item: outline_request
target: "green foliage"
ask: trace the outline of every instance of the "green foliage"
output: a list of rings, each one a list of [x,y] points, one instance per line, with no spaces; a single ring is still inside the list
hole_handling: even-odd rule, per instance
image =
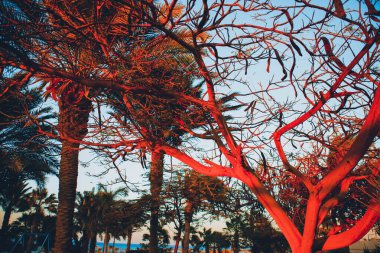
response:
[[[169,249],[170,237],[168,231],[165,229],[164,229],[162,225],[159,225],[158,228],[158,241],[160,252],[165,252]],[[144,234],[143,237],[143,241],[148,243],[142,243],[142,248],[147,249],[149,248],[149,242],[150,237],[149,234]]]
[[[43,100],[41,94],[38,90],[28,88],[22,85],[31,83],[30,75],[19,73],[12,73],[5,76],[5,71],[0,78],[0,92],[1,94],[0,105],[0,205],[4,211],[4,218],[2,228],[4,234],[8,229],[8,225],[10,214],[15,211],[28,210],[33,207],[24,201],[30,197],[30,194],[35,194],[38,189],[29,193],[30,188],[28,184],[30,180],[34,181],[40,186],[44,185],[45,177],[50,174],[57,175],[58,167],[58,154],[60,150],[58,143],[47,136],[41,134],[39,130],[54,133],[53,129],[49,123],[55,120],[55,118],[50,107],[43,106]],[[34,213],[40,213],[36,209]]]
[[[227,189],[224,184],[220,179],[214,177],[210,177],[202,175],[193,170],[190,170],[185,173],[184,180],[183,189],[182,189],[184,197],[190,202],[194,210],[197,211],[201,208],[207,209],[207,206],[212,208],[216,208],[218,204],[224,203],[226,199]]]
[[[40,130],[47,132],[54,132],[53,128],[49,125],[49,121],[54,120],[54,115],[51,108],[42,105],[44,101],[41,96],[41,93],[36,90],[30,90],[24,86],[19,86],[24,82],[29,82],[29,79],[25,80],[26,75],[16,75],[11,78],[0,78],[0,91],[5,91],[0,102],[0,177],[1,183],[6,183],[11,178],[23,180],[34,180],[39,183],[43,183],[45,174],[57,174],[58,162],[58,154],[60,150],[57,142],[44,135],[40,134]]]
[[[119,188],[114,191],[110,190],[103,185],[100,184],[97,191],[86,191],[82,193],[77,192],[76,209],[75,216],[76,232],[79,232],[91,238],[96,235],[104,233],[111,235],[119,239],[127,237],[129,231],[132,233],[141,228],[146,222],[148,218],[147,212],[149,205],[150,196],[143,196],[136,200],[130,200],[126,201],[122,199],[127,193],[125,188]],[[82,236],[77,242],[78,248],[82,247],[84,237]]]

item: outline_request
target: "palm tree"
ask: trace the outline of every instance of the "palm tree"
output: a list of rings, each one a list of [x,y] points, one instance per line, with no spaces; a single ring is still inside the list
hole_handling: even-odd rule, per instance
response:
[[[32,219],[30,231],[31,235],[28,241],[26,251],[27,253],[31,252],[33,245],[33,235],[38,231],[38,227],[41,222],[45,216],[45,210],[51,213],[56,213],[57,209],[57,200],[55,194],[50,194],[49,196],[47,189],[38,187],[26,196],[25,201],[28,207],[29,211],[29,215]]]
[[[82,193],[78,192],[77,194],[75,220],[77,221],[78,229],[82,234],[80,241],[80,253],[87,253],[89,244],[91,238],[93,238],[92,234],[95,233],[95,239],[97,232],[97,225],[98,221],[96,216],[97,206],[97,197],[94,191],[86,191]]]
[[[192,66],[192,59],[183,54],[180,48],[172,42],[163,47],[160,41],[163,38],[150,38],[144,50],[130,53],[133,60],[133,54],[138,54],[139,58],[143,55],[148,59],[154,59],[154,65],[150,61],[144,62],[133,61],[129,67],[130,78],[134,80],[134,85],[144,87],[148,90],[154,91],[141,94],[127,94],[123,97],[119,94],[112,94],[108,101],[113,105],[116,117],[123,115],[128,121],[124,123],[125,128],[135,127],[137,132],[145,139],[149,142],[148,152],[150,152],[150,159],[149,174],[151,201],[150,238],[149,240],[151,253],[157,252],[158,246],[159,212],[161,201],[160,195],[162,190],[163,180],[165,154],[159,148],[163,143],[174,146],[180,145],[182,141],[181,138],[185,132],[183,129],[183,124],[187,125],[186,127],[194,128],[196,120],[201,115],[195,115],[189,108],[189,104],[179,105],[173,100],[168,100],[157,98],[164,89],[181,91],[189,95],[200,96],[200,92],[198,87],[193,85],[194,75],[186,75],[182,65],[188,66]],[[145,155],[139,158],[143,160],[145,165]]]
[[[76,219],[82,233],[82,237],[80,241],[81,252],[87,252],[89,243],[90,243],[90,251],[91,253],[95,252],[96,240],[98,233],[104,232],[104,251],[107,252],[110,235],[111,234],[119,236],[117,233],[120,229],[119,225],[122,224],[124,203],[123,201],[117,200],[118,197],[126,195],[126,191],[124,188],[120,188],[113,191],[108,189],[103,185],[99,184],[97,192],[94,191],[81,193],[77,193],[76,215]]]
[[[26,196],[27,192],[31,189],[26,182],[20,181],[19,181],[15,183],[14,182],[10,182],[11,185],[5,185],[5,186],[2,191],[0,197],[0,205],[3,209],[4,210],[4,214],[1,231],[4,235],[7,232],[9,224],[10,217],[12,212],[16,211],[16,208],[20,206],[20,201]]]
[[[1,6],[4,11],[1,12],[1,24],[9,23],[9,29],[0,42],[4,49],[15,62],[23,62],[29,67],[41,64],[52,69],[59,69],[76,74],[85,57],[89,62],[93,61],[87,51],[85,54],[81,48],[85,48],[86,39],[79,43],[72,43],[67,36],[66,28],[50,30],[53,24],[60,24],[65,28],[65,22],[71,22],[63,17],[47,11],[48,7],[55,1],[10,1],[2,1]],[[87,133],[87,125],[89,114],[91,110],[91,101],[86,98],[82,87],[65,79],[56,79],[55,71],[41,75],[41,71],[32,71],[32,75],[38,79],[49,83],[48,91],[59,100],[59,131],[63,140],[62,144],[59,176],[60,180],[59,187],[59,202],[55,246],[55,252],[71,252],[71,243],[73,223],[73,214],[76,190],[76,182],[78,171],[78,161],[79,143]],[[17,32],[21,37],[13,37]],[[20,22],[26,25],[19,28]],[[78,76],[88,74],[82,72]]]
[[[0,2],[4,10],[0,12],[2,24],[9,24],[9,29],[0,42],[4,52],[4,58],[28,67],[37,72],[36,76],[49,83],[48,91],[59,101],[59,129],[62,142],[59,190],[59,203],[55,244],[55,252],[70,252],[78,168],[78,154],[79,146],[87,132],[87,125],[92,102],[87,97],[92,95],[88,88],[84,88],[78,81],[84,79],[93,81],[99,76],[112,79],[116,76],[121,76],[121,80],[130,73],[125,74],[125,69],[129,70],[130,61],[134,61],[133,56],[130,52],[130,44],[139,39],[128,39],[143,32],[132,30],[133,36],[124,31],[120,34],[113,29],[112,22],[117,23],[115,30],[122,24],[130,29],[127,23],[136,22],[131,15],[127,15],[125,6],[117,2],[98,5],[98,1],[77,0],[73,6],[72,1],[65,0],[61,1],[50,0],[46,1],[12,1]],[[152,136],[157,136],[150,146],[152,160],[151,164],[153,181],[152,188],[152,237],[154,237],[158,214],[159,200],[159,194],[162,182],[163,153],[157,149],[157,140],[168,139],[176,140],[179,135],[178,127],[168,124],[169,128],[157,132],[157,127],[150,127],[157,122],[162,122],[167,118],[170,123],[179,119],[170,114],[164,113],[157,117],[146,126],[150,131]],[[148,84],[154,88],[157,78],[163,79],[160,85],[169,80],[173,80],[166,89],[171,89],[174,83],[181,83],[189,78],[185,74],[175,75],[178,69],[172,56],[180,52],[178,45],[160,55],[156,50],[162,50],[160,44],[145,40],[142,49],[147,52],[146,59],[160,60],[161,68],[149,68],[153,64],[147,63],[146,77],[154,76],[156,78]],[[114,59],[115,55],[121,55],[121,61],[127,62],[124,68]],[[179,85],[181,91],[186,91],[188,86]],[[148,89],[144,82],[135,84]],[[172,101],[171,107],[167,107],[167,112],[174,108]],[[104,52],[112,47],[111,54]],[[144,101],[141,96],[134,101]],[[154,113],[151,105],[148,113]],[[134,77],[139,77],[140,73],[135,72]],[[152,250],[156,240],[152,239]],[[120,73],[114,74],[118,69],[122,69]],[[185,112],[182,107],[176,111]],[[39,68],[40,64],[47,68]],[[185,58],[177,54],[178,58]],[[107,76],[111,71],[113,75]],[[131,0],[132,5],[136,2]]]
[[[184,228],[183,251],[185,253],[189,252],[191,222],[192,222],[194,214],[202,208],[206,208],[208,203],[215,204],[224,202],[226,198],[227,189],[224,185],[222,181],[217,178],[215,178],[204,176],[192,170],[186,173],[184,177],[184,181],[183,194],[185,197],[186,201],[184,209]]]
[[[127,201],[129,202],[119,201],[118,208],[114,208],[111,213],[110,211],[109,218],[113,217],[113,222],[119,225],[124,228],[124,232],[127,238],[127,251],[130,251],[131,242],[132,238],[132,234],[143,226],[144,226],[149,218],[148,211],[150,207],[150,203],[151,199],[149,195],[142,195],[139,199],[133,200]]]
[[[207,229],[207,231],[204,227],[203,229],[204,230],[199,233],[203,243],[203,247],[205,248],[205,253],[210,253],[210,248],[212,241],[212,233],[211,229]]]
[[[63,140],[62,143],[60,167],[59,176],[59,192],[58,197],[59,201],[57,221],[56,229],[55,248],[57,252],[70,252],[71,243],[73,223],[73,215],[75,204],[79,159],[79,142],[84,138],[87,133],[87,125],[91,108],[91,101],[84,97],[80,98],[79,102],[73,103],[72,101],[78,100],[76,91],[62,93],[59,102],[59,129],[61,135],[77,141],[75,142],[68,140]]]
[[[104,253],[108,253],[108,245],[110,238],[110,228],[112,224],[110,223],[110,219],[113,220],[113,217],[110,217],[109,215],[113,209],[117,206],[118,202],[115,200],[120,196],[125,196],[127,193],[125,188],[119,188],[114,191],[108,189],[103,185],[99,185],[99,191],[97,192],[98,198],[98,215],[99,213],[98,219],[100,219],[100,225],[105,235],[104,238],[104,246],[103,251]]]
[[[46,136],[39,134],[39,130],[54,132],[52,127],[44,122],[55,118],[49,107],[42,107],[43,99],[41,93],[34,89],[30,90],[20,85],[14,85],[4,93],[0,105],[0,183],[2,186],[0,192],[0,203],[5,211],[2,227],[3,232],[7,231],[11,212],[28,190],[27,181],[32,180],[43,186],[46,175],[51,174],[57,174],[58,161],[57,154],[59,151],[59,147],[57,143]],[[18,74],[11,77],[0,79],[0,91],[12,83],[30,82],[28,77],[23,74]],[[40,122],[38,126],[32,122],[32,118],[35,122]]]
[[[222,249],[227,248],[230,246],[230,243],[227,236],[221,232],[215,231],[213,233],[212,231],[211,238],[213,246],[213,252],[215,253],[215,251],[216,249],[218,253],[222,253]]]

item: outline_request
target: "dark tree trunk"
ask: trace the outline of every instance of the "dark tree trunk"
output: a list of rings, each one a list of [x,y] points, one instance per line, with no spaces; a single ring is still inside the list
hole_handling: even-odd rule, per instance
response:
[[[188,201],[186,204],[184,211],[185,222],[184,229],[184,234],[182,251],[183,253],[187,253],[189,252],[190,238],[190,228],[194,211],[193,212],[193,207],[191,203],[191,202]]]
[[[109,235],[107,228],[106,230],[104,239],[103,252],[104,253],[108,253],[108,246],[110,238],[110,233]]]
[[[37,213],[35,213],[33,219],[31,229],[31,235],[29,237],[27,244],[26,253],[30,253],[32,251],[33,247],[34,236],[37,231],[38,224]]]
[[[59,201],[57,218],[55,242],[54,253],[60,253],[71,252],[72,248],[73,220],[73,216],[74,210],[76,189],[77,185],[78,165],[78,152],[79,144],[75,144],[67,141],[62,141],[61,160],[61,165],[59,175],[59,192],[58,197]]]
[[[88,253],[89,239],[89,235],[87,230],[85,228],[83,231],[83,235],[81,241],[81,253]]]
[[[5,209],[4,216],[3,218],[1,231],[2,231],[4,235],[8,230],[10,218],[12,212],[12,208],[13,204],[11,202]]]
[[[163,162],[164,158],[164,154],[161,152],[153,150],[151,155],[150,174],[150,180],[151,204],[150,209],[151,213],[150,226],[150,238],[149,253],[158,253],[159,244],[158,239],[159,216],[160,200],[160,195],[162,187],[163,177],[163,170],[164,166]]]
[[[176,237],[175,241],[175,245],[173,253],[177,253],[178,252],[179,244],[181,240],[181,230],[179,230]]]
[[[95,232],[95,234],[91,236],[90,243],[90,248],[89,253],[95,253],[96,245],[97,240],[96,239],[97,234]]]
[[[233,247],[232,245],[233,251],[234,253],[238,253],[240,252],[239,237],[239,232],[237,229],[234,231],[233,240]]]
[[[128,237],[127,242],[127,247],[126,251],[129,252],[131,247],[132,232],[132,228],[129,228],[127,231],[127,239]]]
[[[207,243],[205,246],[205,253],[210,253],[210,245]]]
[[[59,203],[58,208],[56,228],[55,243],[53,251],[55,253],[65,253],[72,252],[73,218],[76,194],[78,167],[79,144],[66,139],[64,138],[74,139],[81,142],[87,133],[87,125],[91,108],[91,101],[84,97],[78,98],[81,93],[80,89],[73,86],[73,90],[71,90],[62,94],[59,103],[59,127],[60,133],[63,138],[62,144],[60,165],[59,178],[59,190],[58,199]]]

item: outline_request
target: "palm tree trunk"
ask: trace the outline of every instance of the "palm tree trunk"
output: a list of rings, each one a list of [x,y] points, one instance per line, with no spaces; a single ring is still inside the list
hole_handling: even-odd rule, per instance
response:
[[[78,168],[79,144],[65,139],[62,142],[59,178],[59,192],[58,197],[59,203],[58,208],[56,228],[55,243],[53,251],[55,253],[63,253],[72,252],[73,218],[76,194]],[[76,91],[66,92],[62,94],[59,103],[59,128],[61,136],[79,141],[83,140],[83,139],[87,133],[87,125],[91,108],[91,101],[84,97],[82,97],[78,103],[78,96],[81,92],[78,87]]]
[[[205,246],[205,253],[210,253],[210,245],[207,243]]]
[[[235,229],[233,237],[233,253],[239,253],[240,249],[239,240],[239,230],[237,229]]]
[[[89,237],[89,235],[87,229],[84,229],[83,231],[83,235],[81,241],[82,241],[81,246],[81,253],[88,253]]]
[[[3,218],[1,231],[4,233],[6,233],[8,230],[9,223],[11,214],[12,212],[12,208],[13,204],[11,202],[5,209],[4,216]]]
[[[127,238],[128,236],[127,245],[127,250],[125,251],[129,252],[131,247],[132,232],[132,228],[129,228],[127,231]]]
[[[37,231],[38,222],[37,219],[37,213],[35,213],[33,219],[31,229],[31,234],[28,240],[27,244],[26,253],[30,253],[32,250],[34,238],[34,236]]]
[[[153,150],[151,155],[150,174],[150,181],[151,203],[150,209],[151,213],[150,226],[150,236],[149,253],[158,253],[159,244],[158,241],[159,214],[160,202],[160,193],[162,188],[163,176],[163,171],[164,165],[163,163],[164,159],[164,155],[162,152]]]
[[[190,235],[190,228],[194,211],[193,212],[193,207],[191,203],[192,202],[187,201],[184,211],[185,222],[184,235],[183,242],[182,253],[189,253]]]
[[[181,240],[181,230],[179,230],[176,237],[175,241],[175,245],[173,253],[177,253],[178,252],[179,244]]]
[[[62,145],[59,178],[59,192],[58,197],[59,201],[57,219],[54,253],[63,253],[72,251],[72,247],[73,217],[75,202],[75,197],[77,184],[78,168],[78,153],[79,144],[63,141]]]
[[[103,250],[104,253],[108,253],[108,246],[110,238],[110,236],[108,232],[108,229],[106,228],[104,241]]]
[[[96,239],[97,233],[95,233],[95,234],[91,236],[90,243],[90,248],[89,253],[95,253],[96,243],[97,242]]]

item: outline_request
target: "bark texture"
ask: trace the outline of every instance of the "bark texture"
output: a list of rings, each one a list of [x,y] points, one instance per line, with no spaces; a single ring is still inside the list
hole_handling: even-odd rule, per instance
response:
[[[109,229],[106,229],[104,241],[103,250],[104,253],[108,253],[109,242],[110,240],[110,235],[107,230]]]
[[[126,251],[129,252],[131,247],[132,233],[132,228],[129,228],[127,232],[127,239],[128,237],[127,242],[127,247]]]
[[[162,189],[163,175],[164,163],[163,165],[164,155],[162,152],[153,150],[152,152],[150,170],[150,182],[151,204],[150,209],[151,213],[150,226],[150,240],[149,253],[155,253],[159,252],[159,241],[158,237],[159,219],[160,197],[160,193]]]
[[[90,248],[89,252],[91,253],[95,253],[96,243],[96,234],[95,234],[93,235],[92,236],[90,242]]]
[[[58,197],[59,203],[58,208],[56,229],[55,242],[53,253],[63,253],[72,252],[73,218],[77,186],[79,145],[76,141],[81,141],[87,133],[87,125],[91,108],[91,101],[82,96],[78,102],[79,90],[71,90],[61,95],[59,102],[59,127],[60,133],[63,138],[62,144],[59,177],[59,192]]]
[[[194,210],[193,212],[193,207],[191,203],[192,202],[187,202],[184,211],[185,222],[184,229],[184,234],[182,252],[185,253],[189,253],[190,235],[190,228],[193,216]]]
[[[89,235],[87,230],[85,230],[87,229],[83,230],[83,235],[81,241],[81,253],[86,253],[88,252],[89,240]]]
[[[175,240],[175,244],[174,248],[173,253],[177,253],[178,251],[179,245],[181,238],[181,233],[178,233],[176,238]]]

